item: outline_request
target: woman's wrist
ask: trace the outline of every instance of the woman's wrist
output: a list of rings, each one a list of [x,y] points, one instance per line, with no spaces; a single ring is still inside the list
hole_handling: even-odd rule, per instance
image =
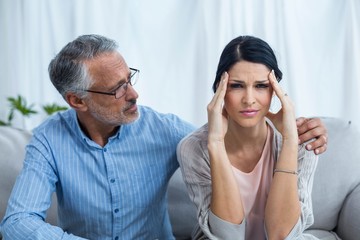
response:
[[[209,151],[214,150],[218,151],[220,149],[225,149],[225,144],[223,140],[211,139],[209,139],[208,142],[207,146]]]
[[[288,146],[292,147],[291,146],[297,149],[298,147],[298,137],[297,135],[295,136],[287,137],[283,137],[282,141],[283,143],[283,147],[284,145]]]

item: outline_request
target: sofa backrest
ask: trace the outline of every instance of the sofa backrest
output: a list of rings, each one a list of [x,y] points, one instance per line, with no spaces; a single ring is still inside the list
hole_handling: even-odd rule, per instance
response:
[[[28,142],[31,136],[29,132],[9,127],[0,127],[0,181],[1,185],[0,192],[0,219],[2,219],[5,213],[7,202],[9,197],[16,178],[18,174],[22,167],[22,160],[24,157],[25,150],[25,146]]]
[[[327,151],[319,156],[319,163],[315,175],[312,195],[314,216],[314,223],[310,229],[317,229],[332,230],[337,226],[339,215],[345,199],[354,188],[360,184],[360,132],[358,127],[348,121],[332,118],[322,118],[328,130],[328,146]]]
[[[0,126],[0,221],[2,220],[5,214],[6,209],[8,200],[10,196],[12,188],[15,182],[17,176],[22,169],[25,152],[25,147],[28,143],[31,137],[31,133],[27,131],[15,128],[3,126]],[[57,198],[53,197],[53,202],[52,207],[48,210],[47,217],[47,222],[54,224],[56,224],[57,220],[56,207],[56,199]]]

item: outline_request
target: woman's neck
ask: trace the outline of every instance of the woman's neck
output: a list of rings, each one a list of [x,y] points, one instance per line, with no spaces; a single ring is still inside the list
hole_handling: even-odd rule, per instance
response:
[[[259,144],[262,146],[266,139],[267,133],[267,124],[265,120],[264,121],[260,123],[253,127],[243,127],[232,121],[229,122],[229,126],[227,132],[225,136],[225,144],[230,146],[234,146],[238,149],[248,145],[254,146]]]
[[[233,166],[244,172],[251,172],[256,165],[260,158],[263,151],[264,146],[266,142],[267,134],[267,124],[265,120],[253,127],[243,127],[232,121],[229,122],[228,130],[225,136],[225,142],[226,150],[228,154],[230,160]]]

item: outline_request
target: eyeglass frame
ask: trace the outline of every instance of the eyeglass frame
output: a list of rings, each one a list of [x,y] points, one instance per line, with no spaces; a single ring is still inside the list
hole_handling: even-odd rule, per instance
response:
[[[130,72],[130,75],[129,80],[118,86],[114,91],[110,92],[99,91],[88,89],[83,89],[82,91],[94,93],[108,95],[110,95],[115,97],[115,99],[119,99],[125,95],[127,91],[128,87],[128,83],[129,84],[132,86],[136,84],[137,80],[137,78],[136,77],[133,83],[132,80],[135,75],[140,73],[140,70],[138,69],[132,68],[130,67],[129,69],[134,72],[131,74]],[[123,86],[125,88],[125,92],[120,96],[116,97],[116,92],[120,90]]]

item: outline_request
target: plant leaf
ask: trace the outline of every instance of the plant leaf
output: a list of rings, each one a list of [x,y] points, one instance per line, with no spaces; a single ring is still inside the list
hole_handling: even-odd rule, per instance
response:
[[[43,105],[43,110],[48,114],[46,115],[51,115],[56,112],[59,111],[67,110],[69,108],[65,106],[56,105],[58,104],[54,103],[52,104]]]
[[[33,114],[35,114],[38,112],[33,109],[34,108],[34,104],[32,104],[28,106],[26,101],[25,98],[20,95],[18,95],[17,98],[9,97],[8,100],[10,103],[11,109],[13,109],[19,111],[23,116],[27,116],[28,117]]]

